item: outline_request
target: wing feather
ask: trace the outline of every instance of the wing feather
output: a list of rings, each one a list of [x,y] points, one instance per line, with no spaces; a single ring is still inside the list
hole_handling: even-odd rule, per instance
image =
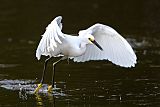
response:
[[[61,44],[62,42],[60,38],[65,38],[64,34],[61,32],[62,28],[62,22],[61,24],[62,17],[60,16],[56,17],[46,28],[46,30],[44,34],[43,34],[37,49],[36,52],[36,56],[38,60],[40,59],[41,55],[49,56],[53,56],[57,54],[58,50],[57,48],[57,44]]]
[[[108,26],[100,24],[96,24],[85,30],[83,30],[79,32],[79,36],[84,36],[88,34],[88,33],[94,36],[96,41],[98,42],[103,49],[103,51],[101,51],[96,47],[93,45],[87,45],[87,48],[85,54],[81,55],[83,56],[74,57],[74,61],[79,62],[83,62],[91,60],[108,60],[117,65],[125,67],[134,67],[136,63],[136,60],[137,58],[132,48],[126,40],[118,33],[112,28]]]

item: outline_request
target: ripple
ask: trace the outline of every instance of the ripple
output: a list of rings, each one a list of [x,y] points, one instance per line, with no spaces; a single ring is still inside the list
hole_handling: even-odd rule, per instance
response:
[[[138,48],[151,47],[160,47],[160,39],[147,37],[143,37],[143,38],[140,39],[142,40],[139,40],[131,38],[127,38],[127,41],[133,46],[131,47]]]
[[[160,65],[148,65],[152,68],[160,68]]]
[[[0,64],[0,68],[7,68],[16,67],[20,65],[21,64]]]
[[[0,83],[0,87],[2,88],[6,88],[4,89],[15,91],[19,91],[19,93],[23,93],[27,94],[25,93],[30,94],[34,94],[34,90],[37,88],[37,84],[35,84],[36,80],[10,80],[4,79],[6,80],[1,80]],[[51,94],[54,94],[56,96],[64,96],[67,94],[64,94],[62,89],[61,88],[57,88],[56,85],[55,85],[53,89],[53,93]],[[42,88],[39,90],[39,93],[44,94],[48,93],[47,88],[48,88],[48,84],[43,84]]]
[[[136,79],[134,80],[138,82],[139,81],[149,81],[149,79],[145,78],[147,79]]]
[[[34,80],[11,80],[3,79],[5,80],[1,80],[0,82],[1,86],[3,84],[5,85],[10,84],[14,84],[12,85],[17,84],[25,84],[34,83],[36,81]]]
[[[100,95],[96,97],[100,98],[104,98],[106,96]]]

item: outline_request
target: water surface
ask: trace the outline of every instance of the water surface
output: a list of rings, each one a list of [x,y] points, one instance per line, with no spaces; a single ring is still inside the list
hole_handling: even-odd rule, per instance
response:
[[[136,0],[133,2],[126,2],[103,1],[99,2],[95,0],[91,2],[76,1],[65,2],[59,1],[50,1],[50,0],[35,2],[29,0],[27,1],[15,2],[8,0],[3,0],[1,4],[0,17],[1,28],[0,35],[0,49],[1,47],[0,56],[0,106],[11,106],[30,107],[35,106],[39,107],[43,106],[72,107],[115,107],[155,106],[160,106],[160,79],[159,81],[160,73],[160,62],[159,58],[160,54],[159,24],[155,24],[159,22],[158,16],[154,10],[156,8],[159,12],[158,4],[156,0],[150,4],[150,1],[140,2]],[[51,82],[52,64],[57,58],[53,59],[49,64],[43,87],[38,94],[32,94],[40,79],[43,67],[43,63],[46,57],[43,57],[39,62],[35,57],[35,51],[40,39],[40,35],[44,32],[45,28],[50,21],[57,15],[62,15],[64,18],[63,22],[64,24],[64,32],[73,34],[77,33],[79,29],[84,29],[97,22],[108,24],[116,29],[127,39],[134,49],[138,58],[138,63],[135,68],[128,69],[119,67],[107,61],[93,61],[82,63],[74,63],[72,60],[59,63],[56,68],[55,89],[52,93],[47,93],[47,87]],[[153,16],[157,15],[157,19]]]

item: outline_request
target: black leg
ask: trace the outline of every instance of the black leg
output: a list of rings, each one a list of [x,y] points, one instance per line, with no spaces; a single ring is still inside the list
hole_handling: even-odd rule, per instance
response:
[[[47,67],[48,61],[52,58],[50,57],[46,59],[44,65],[42,76],[40,83],[44,84],[43,83],[45,75],[45,72]]]
[[[52,80],[52,86],[54,87],[55,75],[55,65],[57,65],[53,63],[53,67]]]
[[[52,88],[53,87],[54,87],[55,74],[55,68],[56,64],[60,62],[62,60],[66,59],[65,55],[64,57],[63,57],[57,61],[53,63],[53,67],[52,80],[52,85],[48,87],[48,91],[50,92]]]
[[[40,83],[39,83],[37,88],[35,89],[34,93],[37,93],[42,86],[44,79],[46,69],[48,61],[52,58],[50,57],[46,59],[44,65],[42,76]]]
[[[57,61],[53,63],[53,67],[52,80],[52,86],[54,87],[55,74],[55,68],[56,64],[60,62],[62,60],[66,59],[68,57],[64,56],[62,57]]]

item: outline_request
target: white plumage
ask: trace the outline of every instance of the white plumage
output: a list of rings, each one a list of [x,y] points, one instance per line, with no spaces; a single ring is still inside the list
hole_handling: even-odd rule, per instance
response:
[[[45,33],[42,36],[42,38],[40,42],[36,52],[36,56],[38,59],[39,60],[41,55],[50,56],[54,55],[54,53],[58,52],[54,49],[57,48],[57,43],[61,44],[62,43],[60,39],[61,38],[59,37],[64,38],[64,36],[62,32],[61,33],[62,28],[62,24],[61,22],[62,18],[63,17],[59,16],[57,17],[50,23],[46,29]]]
[[[41,55],[49,56],[51,57],[55,57],[59,55],[63,55],[69,58],[73,58],[73,61],[79,62],[83,62],[91,60],[108,60],[117,65],[124,67],[134,67],[137,59],[135,54],[133,50],[127,41],[118,33],[112,28],[108,26],[101,24],[96,24],[85,30],[81,30],[79,33],[79,36],[73,36],[65,34],[61,32],[62,28],[61,19],[63,18],[60,16],[58,16],[50,23],[46,29],[45,33],[43,35],[36,52],[36,56],[39,60]],[[96,47],[96,46],[91,43],[92,42],[93,39],[102,47],[103,51],[102,51]]]

